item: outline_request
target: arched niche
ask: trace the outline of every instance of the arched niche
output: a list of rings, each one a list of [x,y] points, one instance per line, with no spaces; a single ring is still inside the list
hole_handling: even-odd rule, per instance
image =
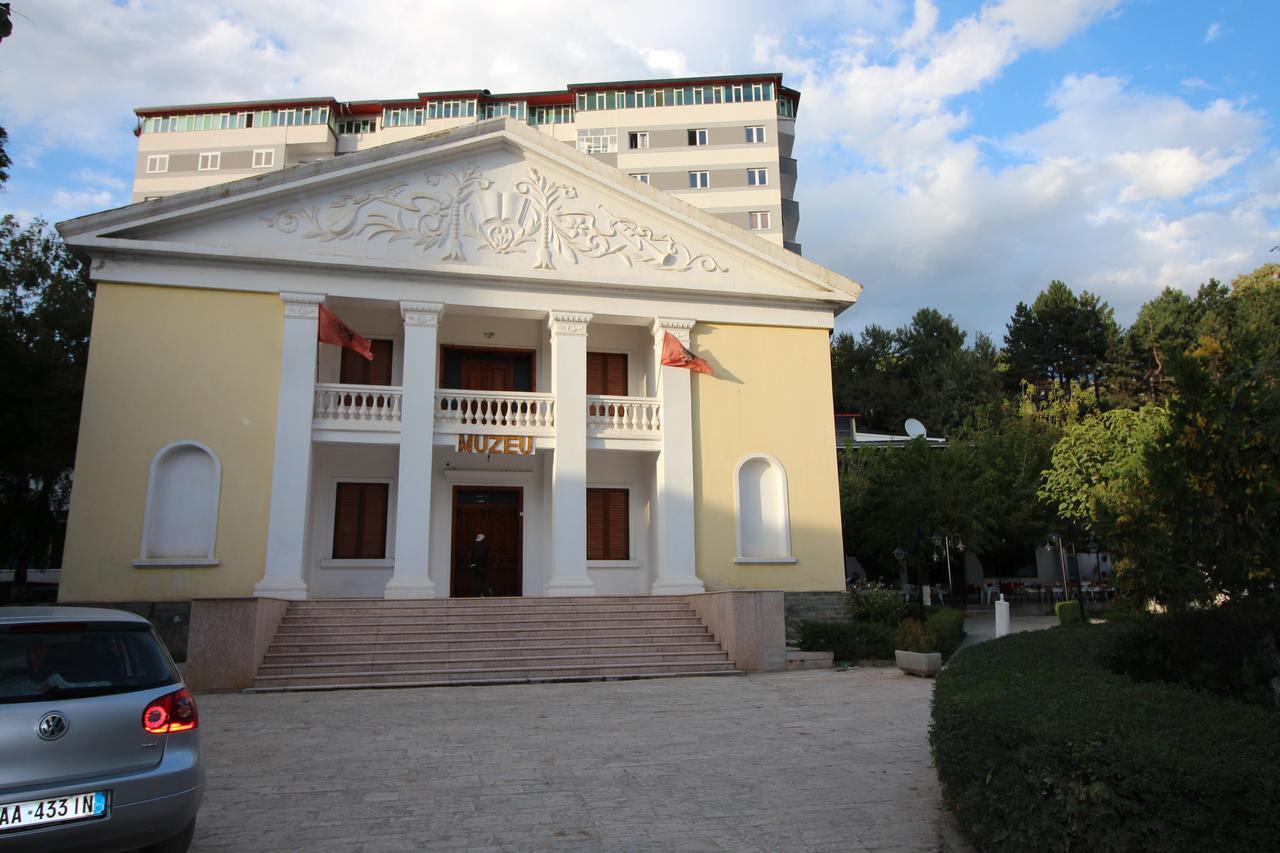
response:
[[[215,452],[203,443],[193,440],[179,440],[164,446],[153,457],[150,467],[141,547],[136,566],[201,566],[218,564],[214,555],[221,474],[221,464]]]
[[[779,460],[769,454],[754,454],[743,458],[736,467],[734,478],[737,549],[736,562],[785,563],[795,562],[791,550],[788,492],[786,472]]]

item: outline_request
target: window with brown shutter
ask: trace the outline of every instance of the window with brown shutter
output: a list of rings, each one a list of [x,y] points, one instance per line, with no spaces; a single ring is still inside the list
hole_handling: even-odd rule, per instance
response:
[[[332,558],[337,559],[385,559],[389,487],[388,483],[338,483],[336,493]]]
[[[393,342],[388,339],[371,339],[370,343],[373,360],[368,360],[358,353],[345,347],[341,349],[341,361],[339,383],[344,384],[391,386],[391,373]]]
[[[616,488],[587,488],[587,560],[630,560],[629,537],[629,490]]]
[[[596,395],[627,396],[627,355],[622,353],[587,352],[587,394]]]

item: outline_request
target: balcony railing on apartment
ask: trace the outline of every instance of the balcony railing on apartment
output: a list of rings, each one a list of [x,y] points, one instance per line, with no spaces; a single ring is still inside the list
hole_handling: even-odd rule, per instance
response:
[[[435,430],[440,433],[553,436],[555,431],[556,404],[554,395],[541,393],[449,390],[437,390],[434,417]],[[315,386],[313,425],[319,429],[400,432],[403,390],[396,386],[376,386],[320,383]],[[653,398],[589,395],[584,413],[589,438],[661,438],[662,423],[660,400]]]
[[[649,438],[656,439],[661,437],[661,408],[659,399],[616,396],[588,395],[586,408],[588,437],[595,438],[621,437],[630,438]]]
[[[401,424],[402,388],[394,386],[371,386],[322,383],[315,386],[314,426],[327,428],[384,431],[399,431]]]

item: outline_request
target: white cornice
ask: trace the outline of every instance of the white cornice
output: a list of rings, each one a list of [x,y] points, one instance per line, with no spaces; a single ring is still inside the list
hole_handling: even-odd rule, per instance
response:
[[[401,315],[406,326],[438,326],[440,315],[444,307],[442,303],[434,302],[423,302],[401,301],[400,305]]]
[[[552,311],[548,313],[548,326],[553,337],[566,335],[585,336],[592,316],[590,313],[576,312]]]

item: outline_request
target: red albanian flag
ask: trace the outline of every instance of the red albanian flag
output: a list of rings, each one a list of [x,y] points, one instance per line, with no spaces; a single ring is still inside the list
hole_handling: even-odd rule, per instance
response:
[[[363,356],[367,360],[372,361],[374,357],[371,351],[370,341],[358,334],[335,314],[327,309],[324,305],[319,305],[318,341],[348,348]]]
[[[664,336],[661,363],[662,365],[689,369],[691,372],[714,375],[711,365],[703,359],[696,356],[688,349],[674,336],[670,332],[666,332]]]

